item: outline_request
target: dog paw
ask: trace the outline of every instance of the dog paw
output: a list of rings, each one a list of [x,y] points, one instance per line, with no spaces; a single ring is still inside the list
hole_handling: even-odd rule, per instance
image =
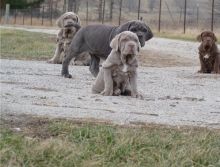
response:
[[[107,91],[103,90],[100,94],[104,96],[112,96],[113,95],[113,91]]]
[[[63,74],[61,75],[65,78],[72,78],[72,75],[70,74]]]
[[[47,63],[52,64],[62,64],[62,62],[59,62],[52,59],[51,59],[47,61]]]
[[[139,99],[143,100],[143,96],[141,94],[137,93],[133,93],[132,92],[131,97],[135,98],[139,98]]]
[[[54,61],[55,60],[49,59],[51,60],[47,60],[47,63],[51,64],[55,64]]]
[[[120,89],[116,89],[116,91],[115,89],[113,95],[116,96],[122,95],[121,94],[121,90]]]

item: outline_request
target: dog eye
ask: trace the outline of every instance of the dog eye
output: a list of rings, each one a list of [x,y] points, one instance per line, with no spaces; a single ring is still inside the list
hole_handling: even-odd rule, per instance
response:
[[[132,28],[131,31],[136,32],[138,30],[136,28]]]
[[[148,32],[148,30],[147,29],[143,29],[143,32]]]

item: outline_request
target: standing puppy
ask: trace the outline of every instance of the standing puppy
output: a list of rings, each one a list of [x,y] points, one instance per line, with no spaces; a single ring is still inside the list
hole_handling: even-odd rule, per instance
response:
[[[216,43],[217,39],[214,33],[210,31],[205,31],[198,35],[197,40],[201,43],[198,49],[199,49],[199,56],[201,67],[201,69],[197,72],[202,73],[220,73],[220,53],[217,47]]]
[[[71,78],[72,76],[69,72],[68,68],[69,64],[72,59],[72,58],[76,58],[81,55],[80,54],[84,52],[88,52],[90,54],[91,58],[89,70],[96,77],[99,71],[99,67],[100,59],[105,60],[110,53],[111,51],[110,43],[113,38],[118,34],[124,31],[129,31],[133,32],[138,36],[140,43],[142,47],[144,46],[146,41],[150,40],[153,36],[153,34],[151,30],[144,22],[137,20],[133,20],[119,26],[101,25],[100,24],[94,25],[89,25],[80,29],[76,34],[73,39],[71,43],[70,48],[63,62],[62,66],[62,70],[61,74],[66,78]]]
[[[79,18],[75,13],[71,12],[67,12],[65,13],[59,17],[56,23],[60,30],[57,35],[57,44],[56,48],[55,53],[52,59],[48,60],[48,63],[56,64],[60,64],[63,62],[64,56],[69,48],[69,46],[73,38],[76,33],[80,28],[81,27]]]
[[[139,40],[136,34],[129,31],[124,31],[114,37],[110,44],[112,50],[110,54],[102,65],[102,69],[100,71],[92,88],[92,92],[95,93],[100,93],[103,95],[108,96],[125,94],[126,92],[130,92],[131,97],[140,97],[137,90],[137,69],[138,65],[136,57],[139,51],[141,46],[140,45]]]

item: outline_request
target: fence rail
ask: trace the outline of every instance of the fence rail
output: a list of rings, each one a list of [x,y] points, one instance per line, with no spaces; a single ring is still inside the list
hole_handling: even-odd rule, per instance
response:
[[[52,4],[44,4],[39,8],[31,7],[27,9],[10,9],[8,24],[32,25],[51,26],[55,26],[55,21],[60,15],[66,11],[71,11],[76,10],[84,26],[91,23],[103,23],[118,25],[116,24],[121,24],[129,20],[139,19],[143,19],[147,24],[155,30],[164,32],[169,31],[175,31],[184,33],[191,30],[199,30],[208,29],[220,32],[220,2],[215,0],[207,1],[203,0],[199,3],[197,3],[193,0],[141,0],[136,1],[126,0],[81,0],[78,10],[76,6],[68,6],[65,1],[63,1],[51,0]],[[0,23],[2,24],[6,23],[5,14],[5,9],[2,9],[0,13]],[[132,4],[130,7],[128,1]],[[174,2],[180,2],[176,4]]]

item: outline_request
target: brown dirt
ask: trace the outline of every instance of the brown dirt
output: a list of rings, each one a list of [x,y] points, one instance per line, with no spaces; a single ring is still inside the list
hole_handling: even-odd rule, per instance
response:
[[[186,67],[199,65],[194,61],[194,59],[186,58],[175,55],[174,55],[153,50],[142,50],[140,53],[140,55],[138,57],[140,65],[146,67]]]

